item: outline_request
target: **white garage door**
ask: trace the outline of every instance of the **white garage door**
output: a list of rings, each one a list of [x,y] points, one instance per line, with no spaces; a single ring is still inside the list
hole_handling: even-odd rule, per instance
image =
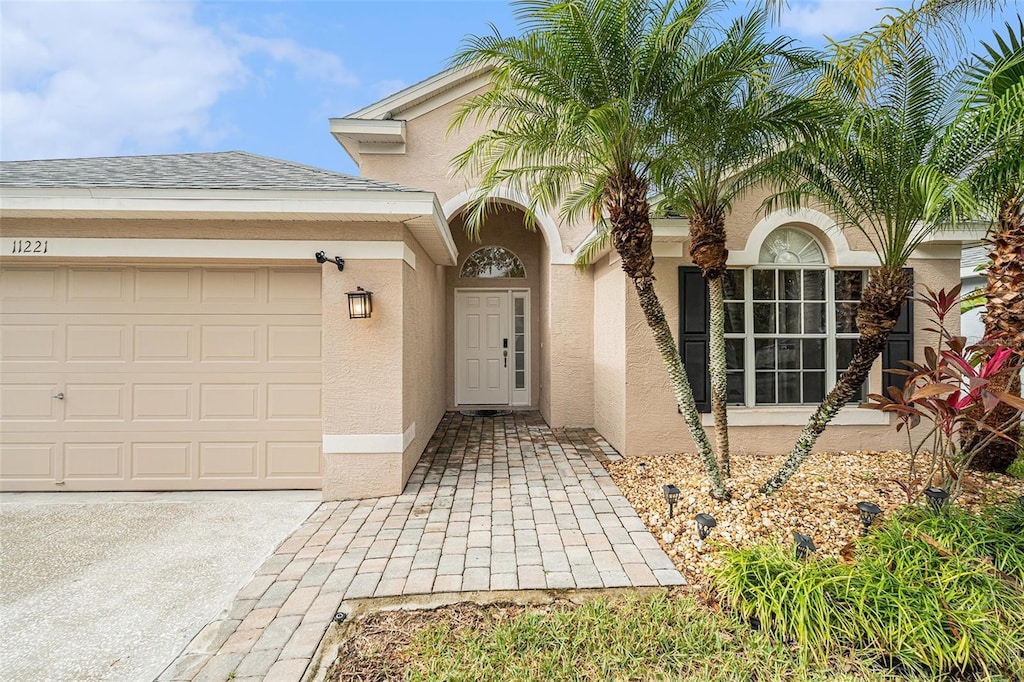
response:
[[[320,349],[320,269],[277,267],[155,267],[19,266],[0,268],[0,486],[6,490],[131,490],[317,488],[321,486]]]

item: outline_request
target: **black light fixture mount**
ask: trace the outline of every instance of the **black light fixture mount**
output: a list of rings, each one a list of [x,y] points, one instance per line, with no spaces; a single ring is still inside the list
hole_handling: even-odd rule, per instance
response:
[[[948,499],[949,495],[948,491],[941,487],[932,486],[925,489],[923,492],[928,501],[933,511],[937,513],[941,511]]]
[[[795,547],[796,557],[801,560],[805,560],[813,555],[818,550],[810,536],[793,532]]]
[[[324,251],[317,251],[315,255],[316,260],[320,265],[329,262],[334,263],[337,267],[339,271],[344,271],[345,261],[340,257],[327,257]]]
[[[860,515],[860,520],[863,526],[863,535],[866,536],[870,526],[877,518],[881,514],[881,510],[879,506],[869,501],[861,501],[856,506]]]
[[[373,308],[372,299],[372,292],[366,290],[360,286],[355,291],[347,292],[350,319],[363,319],[371,317]]]
[[[678,487],[672,484],[663,485],[663,492],[665,499],[669,506],[669,515],[671,518],[674,514],[674,505],[678,502],[680,491]]]

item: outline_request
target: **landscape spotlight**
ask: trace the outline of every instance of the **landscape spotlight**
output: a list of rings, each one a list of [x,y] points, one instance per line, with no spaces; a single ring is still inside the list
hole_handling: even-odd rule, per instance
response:
[[[944,488],[934,486],[926,488],[923,492],[934,512],[939,512],[948,500],[949,494]]]
[[[811,556],[817,549],[811,537],[793,531],[793,536],[795,544],[796,557],[801,560],[805,560]]]
[[[644,476],[646,474],[647,464],[644,462],[640,462],[638,465],[638,471],[640,475],[640,476]]]
[[[863,535],[867,536],[869,527],[874,521],[881,514],[881,510],[879,506],[869,501],[862,501],[856,505],[860,515],[860,520],[863,525]]]
[[[674,505],[678,502],[680,491],[678,487],[671,484],[663,485],[663,492],[665,499],[669,506],[669,514],[671,518],[674,514]]]

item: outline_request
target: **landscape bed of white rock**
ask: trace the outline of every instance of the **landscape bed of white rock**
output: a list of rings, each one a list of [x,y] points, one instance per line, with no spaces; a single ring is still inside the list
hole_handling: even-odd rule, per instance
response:
[[[907,480],[908,456],[900,452],[851,451],[813,454],[784,488],[768,498],[757,493],[758,486],[777,469],[784,456],[754,456],[734,455],[729,486],[733,497],[728,501],[715,501],[710,494],[710,485],[697,457],[690,454],[624,458],[607,464],[613,479],[692,586],[706,584],[707,569],[719,563],[722,550],[767,541],[793,545],[793,531],[811,536],[818,549],[817,556],[839,556],[844,547],[863,531],[856,505],[860,500],[873,502],[883,509],[877,524],[906,503],[905,494],[894,480]],[[1006,476],[968,472],[964,481],[964,492],[955,503],[974,508],[1009,500],[1024,494],[1024,481]],[[693,518],[699,513],[710,513],[718,524],[700,547]],[[673,483],[681,490],[674,514],[670,517],[662,486]]]

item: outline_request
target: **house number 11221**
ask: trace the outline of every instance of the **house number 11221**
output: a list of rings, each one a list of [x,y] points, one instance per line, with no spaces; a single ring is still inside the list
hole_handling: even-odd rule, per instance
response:
[[[11,254],[27,254],[31,253],[46,254],[48,251],[48,240],[16,240],[12,240],[12,247]]]

